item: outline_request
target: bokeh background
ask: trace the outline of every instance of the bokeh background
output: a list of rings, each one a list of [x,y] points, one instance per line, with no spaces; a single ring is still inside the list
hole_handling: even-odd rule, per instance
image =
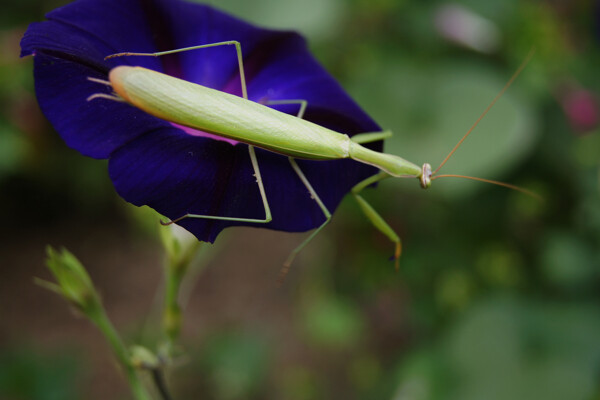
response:
[[[341,204],[330,226],[299,256],[282,289],[274,286],[282,260],[306,235],[245,228],[227,229],[213,246],[205,245],[195,271],[197,279],[188,285],[182,346],[188,356],[169,376],[175,399],[333,399],[600,400],[600,5],[590,0],[561,1],[465,0],[455,2],[394,0],[213,0],[219,7],[262,26],[298,30],[308,37],[312,51],[349,92],[383,127],[395,130],[385,149],[417,163],[437,164],[477,118],[534,46],[537,51],[532,61],[443,171],[502,180],[535,190],[546,199],[543,203],[499,187],[456,179],[437,180],[429,191],[420,191],[416,181],[386,181],[365,195],[403,238],[404,250],[399,273],[393,270],[391,243],[371,226],[350,197]],[[45,245],[65,246],[84,262],[102,294],[108,313],[128,342],[156,346],[163,254],[157,234],[157,218],[126,204],[114,193],[104,162],[88,159],[67,148],[39,111],[33,90],[31,59],[19,60],[19,41],[28,24],[66,1],[54,0],[23,0],[2,3],[0,34],[0,398],[12,400],[126,399],[131,397],[100,334],[55,295],[33,284],[33,276],[49,278],[44,266]]]

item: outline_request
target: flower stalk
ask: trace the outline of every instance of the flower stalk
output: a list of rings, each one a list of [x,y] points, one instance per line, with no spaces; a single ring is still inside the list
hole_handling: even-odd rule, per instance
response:
[[[92,320],[105,337],[109,343],[126,376],[128,382],[133,395],[138,400],[151,400],[151,398],[141,381],[136,370],[132,364],[130,358],[130,354],[103,309],[102,311]]]
[[[175,344],[179,338],[182,324],[182,313],[179,300],[179,296],[181,285],[186,275],[200,248],[202,243],[194,239],[191,235],[183,236],[180,235],[182,229],[175,226],[170,229],[161,229],[161,238],[167,254],[167,258],[165,268],[165,293],[163,317],[163,327],[166,343],[166,351],[168,355],[172,355],[173,349]]]
[[[93,323],[101,332],[110,346],[126,377],[135,400],[152,400],[150,396],[140,379],[130,359],[130,354],[116,330],[106,314],[99,295],[84,267],[74,255],[64,248],[61,253],[48,246],[47,251],[47,265],[57,282],[55,283],[37,279],[38,284],[58,294],[66,300]]]

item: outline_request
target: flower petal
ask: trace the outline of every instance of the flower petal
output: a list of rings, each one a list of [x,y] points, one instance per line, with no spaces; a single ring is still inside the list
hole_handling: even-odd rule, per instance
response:
[[[102,99],[87,101],[87,97],[98,92],[109,93],[110,89],[98,83],[89,81],[88,76],[106,80],[107,77],[84,65],[49,56],[44,53],[40,53],[35,56],[34,74],[37,99],[43,112],[68,145],[85,155],[96,158],[108,158],[113,151],[142,134],[169,124],[127,104]]]
[[[90,77],[105,79],[111,67],[123,63],[143,66],[232,93],[241,94],[236,53],[232,46],[215,47],[162,57],[121,57],[105,61],[105,55],[123,51],[152,52],[229,40],[241,41],[250,98],[257,101],[302,99],[309,103],[304,118],[340,132],[350,134],[378,130],[376,123],[363,112],[310,54],[303,39],[295,33],[260,29],[209,7],[175,0],[80,0],[47,14],[50,21],[31,25],[22,41],[22,55],[35,54],[36,91],[41,108],[68,145],[87,155],[98,158],[110,158],[109,172],[118,192],[124,199],[137,205],[147,204],[173,220],[188,213],[245,218],[264,218],[264,210],[248,154],[247,146],[191,135],[167,122],[151,116],[129,105],[102,99],[85,101],[93,93],[110,93],[110,88],[86,79]],[[257,155],[274,220],[266,225],[187,218],[180,223],[202,240],[213,241],[223,228],[234,225],[254,225],[288,231],[303,231],[316,227],[324,221],[324,215],[294,171],[285,156],[257,149]],[[376,172],[375,168],[347,160],[320,162],[300,160],[301,168],[331,213],[352,186]],[[284,105],[275,107],[287,113],[297,113],[298,105]],[[369,147],[379,150],[383,144],[377,141]]]
[[[103,60],[105,56],[118,52],[125,51],[152,52],[157,51],[150,25],[146,19],[138,1],[105,0],[80,0],[47,13],[47,21],[30,25],[21,42],[22,51],[21,56],[42,52],[79,63],[93,66],[105,73],[112,67],[118,64],[138,65],[161,71],[161,61],[154,58],[120,58],[111,62]]]
[[[161,36],[170,38],[157,45],[160,50],[169,50],[219,42],[236,40],[242,43],[242,52],[246,60],[254,52],[256,47],[273,37],[280,37],[284,32],[258,28],[208,6],[182,1],[157,0],[152,2],[156,8],[148,8],[148,14],[152,14],[152,19],[160,19],[159,25],[164,32]],[[236,52],[234,46],[220,46],[181,53],[177,54],[180,70],[166,70],[171,75],[181,77],[189,81],[216,89],[222,90],[233,81],[237,88],[228,92],[240,94],[238,67]],[[250,78],[252,74],[245,61],[246,75]]]

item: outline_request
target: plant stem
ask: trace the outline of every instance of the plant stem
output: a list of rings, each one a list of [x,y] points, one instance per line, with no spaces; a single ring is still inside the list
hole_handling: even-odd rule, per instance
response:
[[[162,369],[157,368],[152,370],[152,374],[153,380],[157,388],[163,399],[164,400],[172,400],[172,398],[167,388]]]
[[[168,352],[171,353],[172,349],[179,337],[182,323],[181,307],[179,303],[179,293],[182,282],[201,245],[201,242],[197,242],[188,247],[183,253],[168,260],[168,264],[165,269],[166,273],[165,290],[165,298],[163,318],[163,323],[166,339]]]
[[[167,268],[165,294],[165,305],[163,317],[163,322],[167,345],[168,351],[170,353],[179,336],[181,328],[181,309],[178,302],[178,296],[182,275],[182,267],[170,265]]]
[[[128,382],[135,399],[140,400],[151,400],[151,397],[142,383],[136,371],[130,361],[129,353],[115,329],[102,308],[98,308],[93,314],[95,315],[90,315],[90,319],[95,323],[98,328],[103,334],[109,343],[116,357],[124,371]]]

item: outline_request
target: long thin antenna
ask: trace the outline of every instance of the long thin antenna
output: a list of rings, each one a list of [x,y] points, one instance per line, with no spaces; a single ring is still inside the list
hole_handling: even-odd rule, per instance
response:
[[[506,84],[503,88],[484,111],[471,127],[455,146],[436,169],[433,173],[434,176],[443,166],[471,133],[474,129],[488,112],[495,104],[510,86],[522,71],[529,62],[533,56],[535,52],[535,48],[532,48],[525,59]]]
[[[487,179],[468,176],[452,174],[444,174],[440,175],[436,175],[430,179],[433,180],[440,178],[452,177],[457,178],[462,178],[493,184],[509,188],[530,196],[541,202],[544,200],[541,196],[534,192],[514,185],[503,182]]]

